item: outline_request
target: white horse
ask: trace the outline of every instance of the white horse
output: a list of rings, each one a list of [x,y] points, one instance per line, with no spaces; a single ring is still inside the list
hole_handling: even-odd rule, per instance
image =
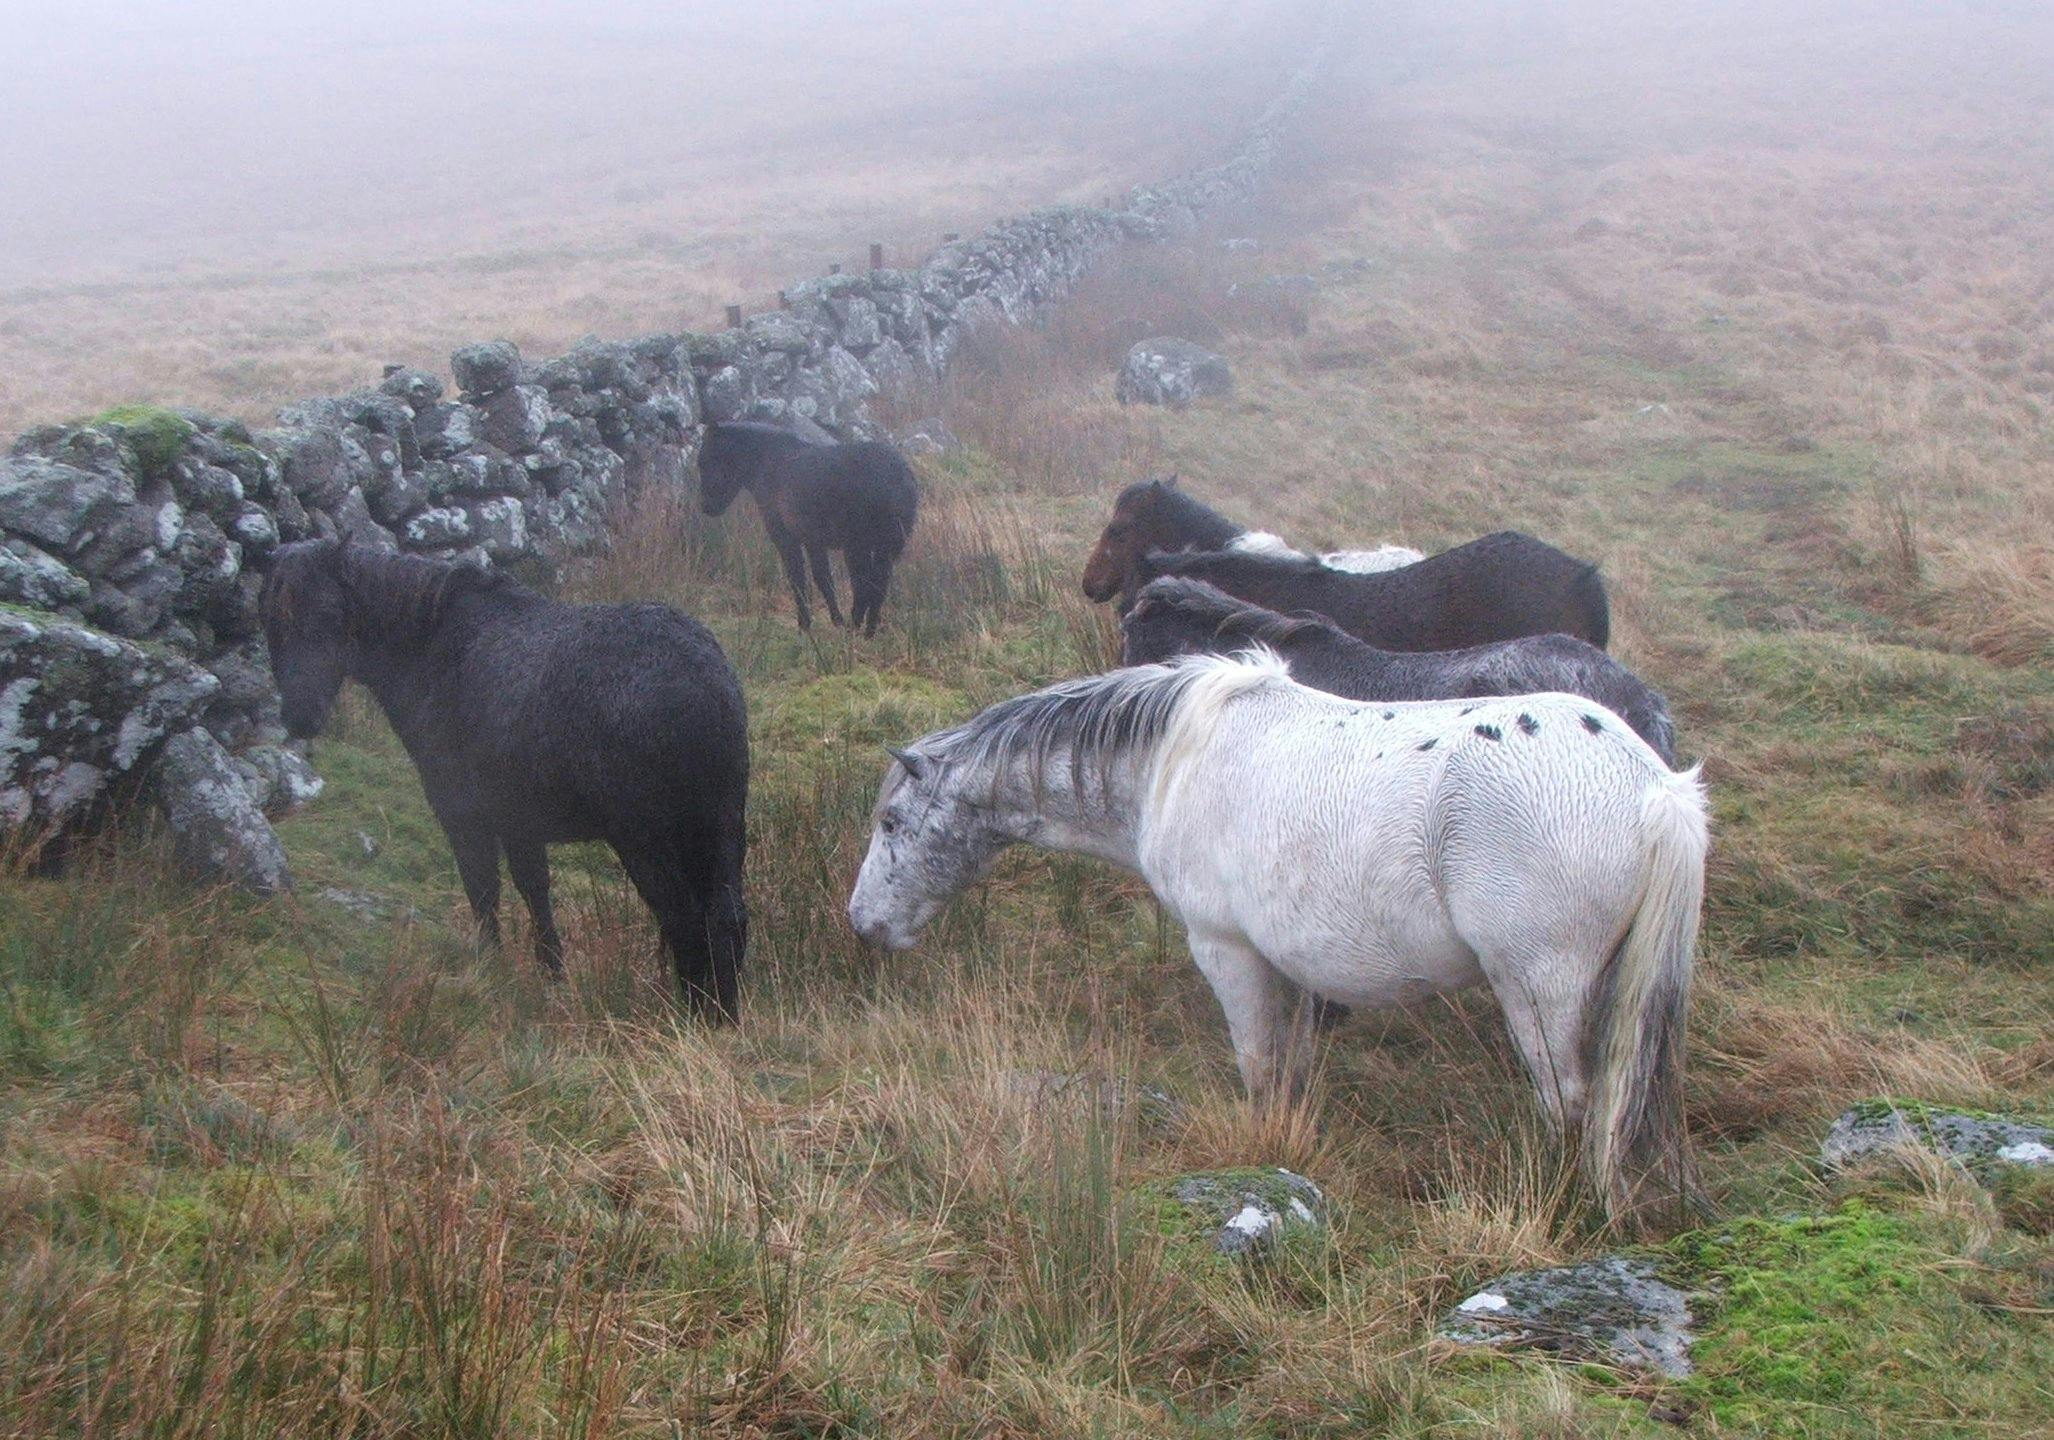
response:
[[[1004,702],[895,754],[876,805],[872,839],[848,907],[852,925],[871,943],[907,949],[950,897],[978,880],[1003,848],[1019,842],[1096,856],[1137,871],[1186,929],[1194,958],[1223,1006],[1243,1081],[1259,1104],[1298,1082],[1301,1059],[1280,978],[1348,1006],[1385,1007],[1488,982],[1554,1126],[1581,1136],[1584,1161],[1613,1214],[1631,1215],[1656,1198],[1689,1195],[1693,1181],[1681,1119],[1683,1032],[1703,883],[1708,823],[1696,770],[1676,775],[1616,716],[1586,698],[1553,693],[1477,701],[1355,703],[1295,684],[1274,654],[1260,650],[1233,657],[1197,656],[1072,681]]]
[[[1320,563],[1331,569],[1360,574],[1379,573],[1399,569],[1424,559],[1424,553],[1403,545],[1385,544],[1374,549],[1325,552],[1317,557]],[[1309,558],[1274,533],[1259,531],[1244,531],[1226,544],[1226,550],[1266,554],[1289,558]]]

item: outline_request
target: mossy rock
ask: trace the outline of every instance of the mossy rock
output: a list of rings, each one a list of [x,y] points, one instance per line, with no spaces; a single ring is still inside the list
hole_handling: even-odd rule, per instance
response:
[[[1328,1203],[1318,1184],[1287,1169],[1249,1167],[1205,1171],[1149,1182],[1136,1191],[1143,1214],[1151,1214],[1158,1232],[1177,1244],[1205,1244],[1222,1256],[1244,1256],[1294,1237],[1316,1233],[1327,1225]]]
[[[1959,1161],[1986,1179],[2007,1167],[2054,1168],[2054,1126],[2025,1116],[1995,1114],[1958,1107],[1937,1106],[1914,1100],[1883,1098],[1856,1104],[1837,1118],[1821,1145],[1821,1165],[1836,1171],[1873,1155],[1906,1145],[1923,1145],[1941,1155]]]
[[[107,410],[85,422],[88,426],[111,433],[134,454],[139,472],[146,476],[162,476],[174,466],[198,430],[191,422],[170,410],[148,405],[127,405]]]
[[[1690,1348],[1695,1338],[1691,1295],[1664,1277],[1658,1257],[1622,1253],[1568,1266],[1518,1272],[1499,1277],[1466,1298],[1440,1323],[1439,1337],[1462,1345],[1536,1349],[1579,1360],[1590,1360],[1623,1369],[1655,1371],[1679,1379],[1691,1372]]]

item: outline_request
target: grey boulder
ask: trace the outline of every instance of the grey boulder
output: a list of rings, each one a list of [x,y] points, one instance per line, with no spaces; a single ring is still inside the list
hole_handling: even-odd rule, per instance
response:
[[[1837,1118],[1821,1145],[1821,1163],[1827,1170],[1838,1170],[1867,1157],[1902,1146],[1921,1145],[1978,1170],[2007,1165],[2034,1167],[2054,1166],[2054,1126],[2025,1119],[1911,1102],[1895,1103],[1880,1101],[1854,1106]]]
[[[1691,1372],[1692,1319],[1688,1294],[1661,1278],[1651,1261],[1633,1256],[1609,1256],[1571,1266],[1511,1273],[1493,1281],[1461,1302],[1442,1322],[1437,1333],[1444,1339],[1462,1345],[1540,1349],[1621,1367],[1683,1377]]]
[[[282,845],[231,757],[206,729],[195,726],[172,736],[163,746],[153,774],[157,799],[173,838],[174,850],[182,866],[201,880],[226,882],[264,895],[290,888],[290,877]]]
[[[0,826],[44,836],[85,817],[117,781],[145,764],[167,735],[193,725],[219,688],[219,680],[198,666],[156,648],[146,648],[75,623],[0,611]]]
[[[1131,348],[1117,379],[1116,394],[1121,404],[1149,404],[1184,410],[1196,399],[1231,393],[1234,381],[1231,369],[1224,359],[1188,341],[1170,337],[1158,337],[1139,342]]]

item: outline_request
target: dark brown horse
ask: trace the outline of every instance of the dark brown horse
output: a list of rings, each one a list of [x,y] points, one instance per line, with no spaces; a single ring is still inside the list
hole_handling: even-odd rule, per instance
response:
[[[1081,584],[1087,597],[1102,603],[1122,593],[1122,608],[1131,603],[1135,587],[1131,582],[1141,559],[1152,552],[1203,551],[1240,551],[1300,559],[1312,558],[1271,533],[1246,529],[1186,493],[1173,476],[1132,483],[1117,497],[1113,514],[1086,564]],[[1332,551],[1315,557],[1327,567],[1352,573],[1379,573],[1416,563],[1426,557],[1409,547],[1386,543],[1375,548]]]
[[[810,629],[807,565],[834,625],[842,624],[828,551],[843,550],[852,587],[851,623],[874,635],[893,568],[913,528],[918,506],[918,482],[904,459],[891,446],[871,442],[817,444],[772,425],[750,422],[709,424],[699,457],[703,509],[710,515],[721,515],[743,488],[753,493],[767,532],[785,567],[802,629]]]
[[[553,973],[561,970],[561,943],[552,916],[546,846],[562,841],[605,840],[656,918],[692,1010],[732,1021],[748,933],[743,881],[749,753],[743,693],[715,638],[701,624],[662,604],[576,605],[549,600],[496,572],[319,541],[278,550],[265,584],[262,612],[285,723],[292,735],[313,736],[323,727],[345,677],[369,687],[417,768],[426,796],[454,851],[463,885],[485,940],[497,943],[501,854],[534,919],[539,959]]]
[[[1174,475],[1165,480],[1145,480],[1127,486],[1116,499],[1113,512],[1087,562],[1082,577],[1082,588],[1087,597],[1102,604],[1125,591],[1129,604],[1135,587],[1128,582],[1140,563],[1151,552],[1221,551],[1246,530],[1183,491]]]
[[[1308,612],[1325,617],[1353,636],[1385,650],[1416,651],[1453,650],[1534,635],[1565,633],[1603,649],[1609,637],[1609,603],[1597,568],[1524,533],[1498,532],[1392,571],[1364,575],[1337,570],[1306,557],[1277,557],[1255,552],[1212,551],[1145,555],[1128,574],[1128,602],[1147,581],[1166,574],[1205,582],[1244,601],[1286,614]]]

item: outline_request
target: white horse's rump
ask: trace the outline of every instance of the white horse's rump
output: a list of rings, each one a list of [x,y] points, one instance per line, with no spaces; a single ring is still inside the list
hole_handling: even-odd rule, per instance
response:
[[[1378,573],[1402,568],[1426,558],[1423,553],[1405,546],[1387,544],[1374,549],[1327,552],[1317,557],[1320,563],[1331,569],[1360,574]],[[1225,548],[1231,551],[1266,554],[1289,558],[1309,558],[1271,532],[1246,531],[1234,537]]]
[[[1706,851],[1705,805],[1695,771],[1677,776],[1612,713],[1583,698],[1555,693],[1479,701],[1360,704],[1301,687],[1265,651],[1258,657],[1200,657],[1119,671],[1015,699],[916,744],[887,778],[869,853],[850,903],[851,921],[870,939],[907,946],[948,896],[974,880],[1003,846],[1019,841],[1098,855],[1136,869],[1187,929],[1194,957],[1222,1004],[1244,1081],[1258,1099],[1296,1080],[1283,977],[1323,997],[1359,1006],[1391,1006],[1487,981],[1552,1120],[1582,1137],[1591,1173],[1616,1211],[1634,1211],[1654,1192],[1683,1193],[1691,1184],[1680,1116],[1682,1033]]]

